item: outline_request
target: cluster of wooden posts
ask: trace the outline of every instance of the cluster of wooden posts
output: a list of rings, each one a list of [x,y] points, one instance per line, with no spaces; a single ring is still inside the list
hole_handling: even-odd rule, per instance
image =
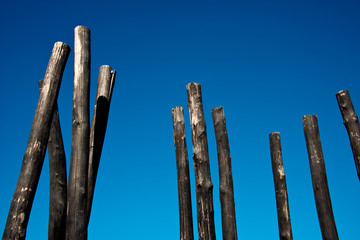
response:
[[[57,99],[64,69],[71,49],[67,44],[60,42],[55,42],[46,71],[44,79],[39,82],[40,95],[32,124],[29,138],[18,180],[11,204],[2,240],[15,239],[25,239],[28,221],[45,156],[46,148],[48,149],[50,176],[50,190],[49,213],[48,238],[52,240],[59,239],[87,239],[87,230],[91,209],[95,185],[107,123],[110,105],[115,79],[116,72],[107,65],[101,66],[99,72],[96,97],[92,120],[90,126],[89,111],[90,79],[90,30],[82,25],[75,28],[74,50],[74,78],[73,101],[71,158],[70,166],[69,181],[67,185],[66,161],[57,105]]]
[[[213,185],[211,181],[210,172],[206,127],[203,110],[201,88],[199,83],[190,83],[186,86],[188,97],[188,106],[190,114],[191,130],[192,134],[193,156],[196,186],[197,218],[199,240],[215,240],[213,197]],[[304,115],[303,120],[303,126],[308,153],[317,212],[323,239],[339,240],[335,224],[328,186],[317,120],[317,115]],[[223,239],[230,240],[237,240],[237,234],[230,151],[223,107],[214,107],[212,112],[217,148],[219,171],[219,186]],[[183,107],[173,107],[172,112],[177,171],[180,226],[180,240],[194,240],[193,229],[190,182],[188,156],[186,144]],[[271,158],[275,188],[279,233],[279,239],[293,240],[290,219],[288,198],[285,175],[283,164],[280,137],[280,133],[274,132],[269,135]],[[336,94],[340,110],[344,120],[344,124],[348,132],[358,175],[360,179],[360,125],[347,90],[342,90]]]

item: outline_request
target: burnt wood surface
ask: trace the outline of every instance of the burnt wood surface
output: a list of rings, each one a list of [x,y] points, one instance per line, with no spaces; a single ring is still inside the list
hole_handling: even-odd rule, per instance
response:
[[[189,174],[189,165],[185,134],[185,125],[184,121],[183,108],[178,106],[173,108],[172,111],[174,138],[177,172],[178,191],[179,209],[180,231],[180,240],[194,240],[193,231],[192,208],[191,201],[190,179]]]
[[[323,239],[330,240],[339,240],[338,235],[333,214],[332,207],[328,185],[323,154],[321,144],[319,131],[317,117],[316,115],[305,115],[303,118],[303,124],[305,136],[306,143],[310,165],[311,174],[314,193],[318,217],[322,234]]]
[[[51,122],[54,111],[63,73],[70,50],[69,46],[61,42],[57,42],[54,46],[51,55],[45,74],[43,88],[40,95],[31,128],[28,142],[15,191],[13,196],[3,236],[3,240],[8,239],[25,239],[27,226],[32,205],[38,183],[44,160],[46,148],[48,142]]]
[[[360,127],[358,117],[355,111],[351,100],[350,95],[348,90],[342,90],[337,93],[336,96],[341,113],[344,121],[343,122],[345,126],[348,133],[355,163],[358,177],[360,181]]]
[[[90,80],[90,30],[82,25],[75,28],[74,53],[74,78],[73,101],[72,133],[71,156],[68,191],[66,225],[66,239],[71,240],[80,240],[87,239],[87,214],[86,212],[87,182],[89,151],[89,102]]]
[[[60,124],[58,111],[58,107],[57,103],[55,103],[48,142],[47,146],[48,150],[50,183],[49,212],[48,237],[49,240],[61,240],[65,239],[66,223],[66,212],[67,190],[66,160]],[[43,85],[43,80],[40,80],[39,83],[40,93]]]
[[[198,228],[199,240],[212,240],[216,239],[215,233],[213,201],[213,185],[211,181],[207,139],[205,117],[204,119],[201,89],[200,83],[190,83],[186,86],[188,97],[188,106],[190,114],[191,129],[192,133],[193,155],[195,175],[196,185],[197,211]]]
[[[107,125],[109,112],[110,102],[114,85],[116,71],[111,71],[111,67],[107,65],[100,66],[99,72],[97,88],[96,98],[92,120],[90,130],[89,160],[88,171],[88,181],[87,204],[87,220],[89,223],[90,217],[96,180],[101,156],[101,154]]]
[[[272,168],[274,181],[276,200],[278,221],[279,235],[279,240],[291,240],[293,239],[292,235],[292,231],[290,217],[289,209],[288,196],[286,182],[285,173],[283,165],[281,144],[280,137],[280,132],[274,132],[269,135],[271,158]]]
[[[211,110],[212,114],[213,121],[216,139],[218,160],[219,171],[220,193],[221,212],[222,226],[222,232],[224,240],[236,240],[237,238],[236,220],[235,211],[235,206],[233,186],[233,182],[230,151],[228,136],[226,126],[224,111],[223,107],[216,107]]]

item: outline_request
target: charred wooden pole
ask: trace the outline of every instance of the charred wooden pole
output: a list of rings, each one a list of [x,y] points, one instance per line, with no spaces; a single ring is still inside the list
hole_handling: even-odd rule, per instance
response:
[[[188,106],[190,114],[191,128],[192,132],[193,154],[196,184],[197,211],[198,227],[199,240],[212,240],[216,239],[215,233],[213,201],[213,185],[211,181],[207,139],[205,118],[204,118],[202,101],[201,88],[200,84],[196,83],[190,83],[186,86],[188,97]]]
[[[217,146],[217,150],[219,170],[220,194],[221,210],[222,226],[223,240],[236,240],[237,238],[236,220],[235,211],[235,206],[233,184],[230,150],[223,107],[216,107],[211,110],[215,132]]]
[[[338,103],[344,122],[344,124],[348,133],[355,162],[357,173],[359,179],[360,181],[360,127],[358,117],[354,109],[348,90],[342,90],[337,93],[336,96]]]
[[[109,112],[110,102],[114,85],[115,79],[115,70],[111,71],[111,67],[107,65],[100,66],[99,72],[97,90],[96,98],[91,126],[90,129],[89,161],[88,172],[88,181],[87,204],[87,222],[89,222],[94,192],[95,186],[101,155],[107,124]]]
[[[339,240],[338,236],[334,218],[332,208],[325,167],[324,159],[321,145],[317,117],[316,115],[305,115],[303,118],[303,124],[307,148],[309,158],[312,181],[314,193],[318,216],[319,221],[323,239],[330,240]]]
[[[61,42],[57,42],[54,46],[45,74],[43,90],[41,92],[31,128],[28,142],[18,180],[10,208],[2,240],[13,239],[25,239],[27,226],[32,205],[39,179],[44,160],[45,153],[49,135],[54,108],[58,94],[62,77],[66,62],[70,52],[69,46]]]
[[[48,150],[49,162],[50,184],[49,214],[48,237],[49,240],[65,240],[66,222],[66,212],[67,190],[66,160],[60,124],[58,111],[58,107],[57,103],[55,103],[48,142],[47,146]],[[43,86],[43,79],[39,83],[40,93]]]
[[[73,104],[72,131],[71,157],[69,178],[66,224],[66,240],[80,240],[87,239],[87,214],[86,212],[87,182],[89,151],[89,101],[90,79],[90,30],[82,25],[75,28],[74,77]]]
[[[293,240],[292,233],[291,224],[289,210],[288,196],[286,182],[285,174],[283,165],[281,145],[280,138],[280,132],[274,132],[269,135],[270,145],[271,159],[272,167],[275,189],[276,200],[278,221],[279,233],[279,240]]]
[[[189,168],[188,155],[186,143],[185,132],[185,126],[184,121],[183,108],[178,106],[172,109],[173,128],[174,134],[174,139],[176,158],[177,173],[178,191],[179,206],[180,234],[180,240],[194,240],[193,231],[192,208],[191,201],[190,179],[189,174]]]

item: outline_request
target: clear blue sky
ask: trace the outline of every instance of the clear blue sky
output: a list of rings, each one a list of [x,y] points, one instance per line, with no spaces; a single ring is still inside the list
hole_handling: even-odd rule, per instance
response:
[[[238,234],[239,239],[278,239],[276,207],[269,146],[268,134],[274,131],[281,132],[284,165],[287,181],[294,239],[321,239],[313,193],[308,159],[302,125],[302,115],[317,114],[333,208],[340,240],[354,239],[358,237],[360,206],[360,187],[348,138],[335,97],[337,91],[349,89],[356,110],[360,115],[360,14],[360,4],[356,1],[257,1],[95,1],[65,1],[59,2],[43,1],[3,1],[0,5],[0,30],[1,101],[0,148],[1,157],[0,178],[0,230],[2,234],[24,154],[39,93],[37,82],[43,78],[54,41],[63,41],[70,45],[72,49],[65,71],[58,100],[61,123],[69,168],[70,155],[73,73],[73,30],[78,25],[85,25],[91,29],[91,107],[94,102],[99,67],[106,63],[118,71],[96,187],[88,239],[179,239],[179,225],[176,168],[171,112],[171,107],[184,106],[186,133],[191,173],[193,177],[192,150],[186,89],[187,82],[199,82],[202,86],[204,110],[207,124],[211,175],[214,186],[214,199],[216,234],[218,239],[222,239],[216,145],[210,109],[217,106],[224,106],[229,137],[233,171]],[[28,225],[27,239],[47,239],[49,180],[48,162],[46,158]],[[196,224],[195,185],[192,177],[193,215]]]

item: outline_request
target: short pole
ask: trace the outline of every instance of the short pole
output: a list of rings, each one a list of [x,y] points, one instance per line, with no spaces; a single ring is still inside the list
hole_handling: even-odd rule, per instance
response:
[[[319,222],[322,234],[323,239],[330,240],[338,240],[338,236],[334,218],[332,208],[326,173],[324,159],[320,139],[317,117],[316,115],[305,115],[303,118],[303,124],[310,166],[313,187]]]
[[[273,174],[275,190],[277,210],[278,221],[279,235],[279,240],[293,240],[291,225],[289,209],[288,196],[286,182],[285,174],[283,165],[281,145],[280,138],[280,132],[274,132],[269,135],[270,145],[271,159]]]

